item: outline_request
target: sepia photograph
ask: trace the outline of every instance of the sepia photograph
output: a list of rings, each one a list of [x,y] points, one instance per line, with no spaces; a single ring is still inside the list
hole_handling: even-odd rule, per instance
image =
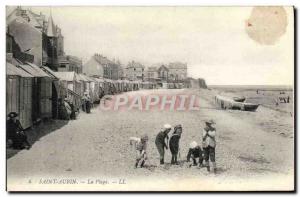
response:
[[[5,91],[6,109],[6,191],[11,192],[62,192],[219,192],[230,191],[234,192],[295,191],[295,101],[295,15],[295,8],[291,6],[109,6],[8,5],[6,9],[5,31],[6,47]]]

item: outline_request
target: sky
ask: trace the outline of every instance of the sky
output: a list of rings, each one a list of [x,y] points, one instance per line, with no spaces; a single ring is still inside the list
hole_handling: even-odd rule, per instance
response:
[[[32,11],[37,13],[41,12],[48,17],[51,10],[54,23],[60,27],[65,40],[65,50],[66,54],[78,56],[85,62],[95,53],[99,53],[111,59],[119,59],[125,65],[132,60],[139,61],[147,67],[158,63],[167,63],[177,61],[188,63],[188,76],[198,78],[204,78],[209,85],[294,85],[294,64],[293,11],[290,7],[283,8],[287,14],[287,25],[285,33],[272,45],[264,45],[253,40],[246,32],[246,22],[251,15],[253,7],[96,7],[55,7],[31,7]],[[7,7],[7,14],[11,11],[12,7]]]

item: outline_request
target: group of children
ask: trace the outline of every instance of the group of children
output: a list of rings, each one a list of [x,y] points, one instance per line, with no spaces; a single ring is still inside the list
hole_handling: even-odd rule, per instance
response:
[[[215,122],[213,120],[205,121],[205,126],[202,133],[202,147],[196,141],[192,141],[190,144],[188,153],[187,154],[187,161],[190,167],[199,165],[200,168],[205,167],[208,169],[206,170],[216,173],[216,164],[215,157],[216,139],[215,141],[216,130],[214,126]],[[177,158],[180,153],[180,149],[179,142],[181,137],[182,131],[182,125],[176,125],[172,134],[169,141],[168,133],[172,130],[171,125],[165,124],[162,130],[157,134],[155,142],[158,151],[160,155],[160,164],[163,165],[164,163],[164,159],[165,149],[169,148],[172,155],[171,165],[179,165]],[[147,134],[146,134],[139,138],[135,137],[130,137],[130,144],[135,146],[136,156],[135,168],[139,167],[143,168],[147,158],[147,146],[149,138]],[[192,163],[190,162],[192,158]]]

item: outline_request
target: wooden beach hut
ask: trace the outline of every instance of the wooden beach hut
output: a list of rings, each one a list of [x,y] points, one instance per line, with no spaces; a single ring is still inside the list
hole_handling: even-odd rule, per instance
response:
[[[34,64],[26,62],[28,63],[20,65],[18,66],[34,77],[33,83],[32,100],[33,105],[32,106],[32,113],[33,121],[34,123],[39,121],[45,118],[51,118],[52,116],[52,101],[51,103],[52,95],[52,84],[53,78],[51,77],[39,67]]]
[[[95,80],[97,84],[97,88],[99,89],[95,90],[98,92],[99,100],[100,103],[100,99],[104,96],[104,79],[102,78],[94,78],[94,80]]]
[[[23,70],[12,64],[7,62],[6,65],[6,112],[7,116],[10,112],[17,112],[19,115],[19,119],[21,124],[24,129],[31,127],[33,123],[32,120],[32,94],[33,76]]]
[[[41,69],[50,76],[51,76],[53,80],[52,81],[52,99],[51,97],[52,105],[52,118],[54,119],[58,118],[59,108],[59,104],[58,102],[59,98],[63,99],[62,95],[60,95],[60,92],[59,77],[55,74],[56,73],[49,68],[50,67],[42,66]]]
[[[127,92],[129,87],[129,81],[127,80],[123,80],[124,85],[123,90],[125,92]]]
[[[89,83],[89,90],[88,92],[93,103],[98,102],[100,101],[99,96],[99,87],[97,82],[93,77],[85,76]]]
[[[78,74],[78,76],[77,80],[81,83],[80,94],[82,97],[84,94],[84,92],[89,91],[89,81],[85,76],[84,74]]]
[[[63,96],[62,98],[64,98],[66,97],[75,104],[76,107],[80,107],[81,105],[81,97],[80,93],[81,89],[81,85],[80,81],[77,80],[77,76],[75,72],[55,72],[55,73],[59,78],[60,82],[60,86],[62,90],[60,94],[64,95]]]

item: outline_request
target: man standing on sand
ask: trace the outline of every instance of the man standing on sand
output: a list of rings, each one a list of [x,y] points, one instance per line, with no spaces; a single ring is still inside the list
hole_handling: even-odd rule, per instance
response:
[[[168,134],[171,130],[171,125],[167,124],[165,124],[163,129],[157,134],[155,142],[157,148],[160,155],[160,164],[163,165],[164,163],[164,150],[165,148],[168,149],[168,146],[166,142],[165,143],[165,139],[169,140]]]
[[[203,143],[204,159],[205,161],[204,166],[206,166],[208,171],[210,171],[210,166],[213,172],[216,173],[216,166],[215,155],[216,139],[215,141],[216,129],[211,125],[214,125],[216,123],[212,120],[207,120],[209,121],[205,121],[206,126],[205,127],[203,130]],[[209,159],[211,163],[211,166],[209,163]]]

